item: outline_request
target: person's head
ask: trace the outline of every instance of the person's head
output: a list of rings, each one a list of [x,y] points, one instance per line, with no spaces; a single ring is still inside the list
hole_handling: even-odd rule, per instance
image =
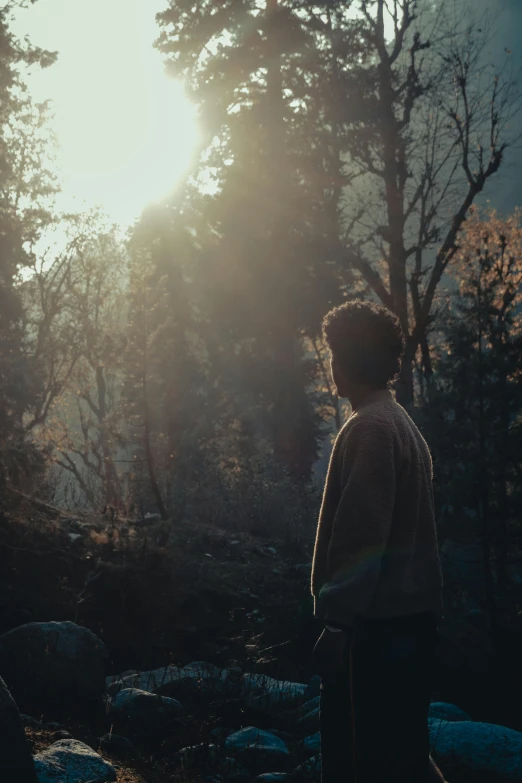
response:
[[[403,333],[398,318],[385,307],[369,302],[356,300],[346,303],[331,310],[323,319],[323,335],[331,353],[333,379],[340,397],[347,397],[351,402],[367,393],[386,389],[399,372],[405,345]]]

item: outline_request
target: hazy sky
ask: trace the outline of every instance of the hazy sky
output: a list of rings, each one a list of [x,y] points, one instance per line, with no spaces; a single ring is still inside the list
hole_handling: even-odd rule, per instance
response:
[[[30,77],[30,86],[37,100],[52,98],[56,116],[54,125],[60,142],[59,164],[63,174],[66,203],[74,197],[101,202],[114,219],[126,222],[136,217],[145,205],[169,191],[188,167],[197,141],[197,129],[193,109],[184,98],[182,86],[164,76],[161,56],[151,47],[158,31],[154,15],[166,6],[165,0],[39,0],[35,5],[17,12],[14,31],[21,36],[29,35],[33,43],[59,53],[58,63]]]
[[[511,53],[507,56],[514,74],[518,79],[522,88],[522,0],[472,0],[477,13],[490,12],[493,20],[495,34],[486,54],[492,61],[501,62],[506,56],[506,49]],[[507,151],[505,164],[498,174],[491,183],[484,195],[484,199],[488,198],[491,205],[503,212],[509,212],[516,206],[522,206],[522,152],[521,141],[519,141],[516,148]],[[516,130],[522,134],[522,115],[519,115],[517,125],[521,126]]]
[[[158,32],[154,14],[166,7],[166,0],[39,0],[35,5],[17,12],[15,30],[21,36],[28,34],[34,43],[59,52],[58,64],[30,78],[30,84],[38,101],[51,97],[56,113],[55,127],[60,141],[59,163],[64,179],[65,204],[70,205],[74,196],[101,202],[114,219],[127,223],[139,214],[143,206],[172,189],[190,164],[198,138],[193,109],[184,98],[182,86],[165,78],[160,56],[151,46]],[[522,62],[522,0],[472,0],[476,10],[490,8],[496,21],[496,35],[486,55],[498,60],[509,48],[515,70],[520,73]],[[502,211],[522,203],[522,150],[513,150],[508,155],[507,164],[486,195]]]

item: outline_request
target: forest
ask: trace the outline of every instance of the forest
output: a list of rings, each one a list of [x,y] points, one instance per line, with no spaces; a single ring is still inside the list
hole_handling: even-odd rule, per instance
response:
[[[71,783],[186,781],[319,780],[317,681],[309,658],[319,628],[313,618],[309,579],[315,529],[331,444],[351,411],[337,396],[320,327],[327,310],[348,300],[367,299],[383,304],[399,318],[407,348],[394,392],[421,430],[431,449],[445,603],[430,729],[433,756],[451,783],[522,781],[522,213],[514,203],[508,212],[498,194],[521,137],[519,54],[506,47],[498,64],[488,54],[495,34],[495,14],[449,0],[170,0],[158,8],[154,46],[169,77],[180,82],[197,113],[200,141],[185,175],[129,225],[118,223],[98,205],[79,211],[63,207],[51,102],[34,99],[27,74],[56,67],[61,55],[14,31],[13,14],[30,3],[11,0],[0,11],[0,674],[16,702],[0,688],[0,770],[17,769],[12,781]]]

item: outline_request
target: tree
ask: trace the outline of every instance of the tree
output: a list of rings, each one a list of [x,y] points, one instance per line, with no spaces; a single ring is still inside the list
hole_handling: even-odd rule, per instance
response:
[[[522,477],[522,372],[522,223],[519,211],[507,219],[502,219],[493,212],[483,215],[474,210],[462,229],[453,272],[459,285],[446,320],[443,339],[435,366],[436,390],[436,406],[432,406],[432,442],[434,446],[438,481],[444,502],[451,506],[456,520],[468,520],[468,526],[459,532],[477,537],[482,545],[489,615],[494,628],[506,621],[508,589],[508,556],[519,544],[522,503],[521,481]]]
[[[29,260],[27,243],[37,238],[39,224],[43,220],[38,203],[39,196],[47,197],[52,187],[45,172],[38,169],[38,147],[25,147],[27,154],[23,158],[22,149],[18,142],[24,130],[30,136],[30,128],[35,129],[34,118],[30,111],[26,88],[21,75],[22,65],[46,67],[54,61],[54,55],[15,39],[9,28],[9,15],[11,8],[8,4],[0,10],[0,483],[17,480],[31,452],[24,436],[23,415],[33,402],[37,382],[24,350],[21,301],[15,286],[17,271]],[[35,125],[41,129],[40,114]]]
[[[120,402],[125,342],[125,298],[127,286],[127,263],[123,244],[115,230],[97,212],[75,218],[66,247],[50,262],[44,257],[33,266],[33,275],[26,284],[27,310],[32,316],[28,323],[30,335],[29,349],[32,360],[39,367],[43,383],[32,416],[26,418],[26,427],[37,434],[41,443],[52,447],[52,460],[75,478],[87,501],[94,506],[118,505],[121,501],[121,487],[115,460],[125,443]]]
[[[129,300],[130,337],[127,355],[126,380],[127,417],[131,427],[136,460],[144,462],[148,473],[150,488],[157,508],[163,519],[170,517],[175,521],[183,518],[190,489],[192,468],[198,452],[198,438],[207,415],[202,391],[203,381],[204,347],[201,342],[192,288],[192,240],[181,220],[166,207],[157,206],[146,211],[135,228],[129,245],[131,257],[131,282]]]
[[[487,18],[469,24],[466,10],[457,18],[448,5],[420,0],[354,0],[347,2],[284,0],[267,5],[249,0],[215,6],[171,0],[170,8],[159,17],[163,32],[158,46],[169,56],[169,67],[187,80],[215,148],[211,165],[222,171],[225,158],[234,159],[234,148],[248,143],[246,126],[233,136],[233,126],[250,108],[259,128],[272,116],[262,96],[274,107],[275,83],[281,87],[286,133],[283,142],[272,146],[262,170],[273,173],[270,162],[277,161],[278,172],[286,172],[274,180],[262,203],[278,203],[279,212],[288,215],[289,196],[283,184],[292,180],[290,169],[298,172],[301,184],[322,181],[311,202],[322,206],[323,232],[315,220],[312,233],[328,241],[314,243],[314,251],[350,275],[355,271],[367,288],[399,317],[407,338],[407,351],[398,392],[401,403],[410,404],[413,398],[412,363],[420,346],[426,377],[432,377],[428,336],[440,280],[457,252],[457,235],[471,205],[500,167],[512,137],[509,124],[517,108],[515,87],[507,75],[490,73],[482,57],[490,28]],[[281,246],[276,267],[282,280],[287,266],[305,279],[302,268],[289,263],[289,247]],[[262,182],[251,160],[243,168],[242,183]],[[271,39],[268,10],[274,15],[277,36]],[[350,277],[344,278],[345,286],[354,287]],[[300,145],[294,154],[293,139]]]
[[[213,236],[201,255],[208,284],[206,306],[224,344],[238,346],[237,362],[251,410],[257,409],[255,424],[261,437],[270,436],[277,461],[295,475],[308,477],[317,452],[320,423],[309,392],[316,370],[315,363],[304,358],[303,336],[310,328],[317,336],[323,312],[341,297],[333,263],[334,245],[328,235],[328,220],[336,218],[336,205],[330,206],[332,183],[317,136],[319,127],[302,108],[312,93],[320,100],[321,92],[317,79],[308,80],[307,58],[313,57],[313,39],[283,2],[254,3],[248,2],[216,4],[173,2],[159,18],[162,29],[158,47],[169,57],[169,71],[184,78],[200,107],[202,124],[209,143],[199,174],[211,173],[217,192],[203,203],[203,215],[195,230],[201,233],[201,224],[212,226]]]
[[[490,29],[488,17],[469,23],[466,8],[457,19],[445,2],[437,6],[412,0],[364,0],[351,4],[365,22],[361,34],[367,44],[368,61],[359,67],[359,102],[344,102],[345,153],[358,175],[346,217],[351,228],[345,244],[346,261],[358,271],[376,296],[399,317],[408,342],[397,398],[407,406],[413,399],[412,362],[420,346],[424,370],[428,380],[432,372],[428,336],[439,283],[458,252],[458,235],[472,204],[501,166],[509,143],[514,139],[509,124],[518,107],[513,81],[491,72],[483,57]],[[340,61],[339,100],[343,90],[343,65]]]

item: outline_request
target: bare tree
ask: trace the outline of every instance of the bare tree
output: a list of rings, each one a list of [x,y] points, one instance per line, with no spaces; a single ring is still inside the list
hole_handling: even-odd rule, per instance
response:
[[[428,336],[436,305],[437,289],[445,271],[457,253],[459,232],[473,203],[503,163],[506,150],[514,138],[510,123],[518,109],[516,87],[507,70],[497,74],[485,60],[485,48],[492,30],[489,17],[472,22],[465,8],[459,16],[452,3],[431,4],[413,0],[360,0],[352,6],[365,21],[360,33],[367,46],[367,60],[359,69],[360,87],[358,106],[347,105],[341,124],[346,132],[345,163],[357,174],[357,181],[346,194],[345,231],[342,243],[345,261],[356,270],[375,295],[399,317],[407,339],[406,356],[398,389],[399,400],[407,405],[413,402],[413,362],[420,348],[424,371],[429,381],[431,366]]]
[[[105,225],[97,213],[79,219],[75,234],[62,253],[51,263],[42,260],[35,267],[33,276],[28,283],[29,290],[37,292],[29,332],[34,345],[33,360],[41,366],[44,380],[38,404],[31,419],[27,423],[28,430],[37,430],[41,441],[52,448],[54,461],[74,477],[90,504],[115,505],[119,496],[119,480],[115,465],[115,454],[124,441],[119,418],[119,387],[121,380],[118,373],[124,349],[122,297],[125,286],[125,256],[122,245],[114,229]]]

